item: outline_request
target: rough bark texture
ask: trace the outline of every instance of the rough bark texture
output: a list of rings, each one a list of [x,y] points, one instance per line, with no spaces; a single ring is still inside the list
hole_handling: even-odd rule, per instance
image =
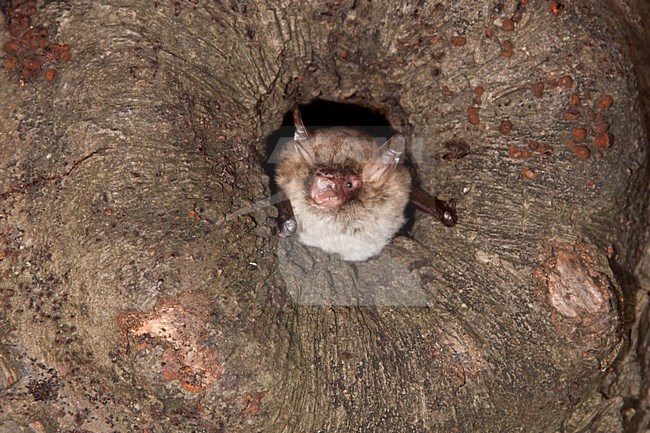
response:
[[[8,26],[0,42],[22,41],[23,45],[6,46],[0,105],[0,432],[236,432],[642,432],[648,426],[649,349],[648,144],[642,101],[648,74],[636,76],[628,38],[645,39],[643,1],[435,1],[235,2],[165,1],[44,2],[21,14],[27,2],[3,1]],[[265,139],[293,106],[318,99],[359,104],[385,113],[394,127],[406,134],[424,188],[458,201],[459,225],[451,230],[419,217],[409,238],[398,238],[374,261],[353,265],[290,242],[279,243],[264,221],[274,211],[266,207],[232,219],[226,216],[269,195],[269,181],[262,169]],[[32,44],[19,23],[24,16],[48,33]],[[44,78],[37,69],[56,69]]]

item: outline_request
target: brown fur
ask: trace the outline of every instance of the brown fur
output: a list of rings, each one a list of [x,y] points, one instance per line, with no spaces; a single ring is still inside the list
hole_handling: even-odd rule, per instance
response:
[[[282,154],[276,171],[278,184],[290,199],[298,225],[299,240],[304,244],[320,248],[327,252],[340,254],[344,260],[365,260],[380,253],[404,222],[403,211],[409,199],[410,185],[410,176],[407,169],[396,161],[388,163],[383,160],[373,139],[362,132],[347,128],[334,128],[317,131],[308,138],[288,143]],[[322,209],[315,206],[311,200],[310,188],[316,169],[323,168],[352,171],[361,175],[363,185],[349,200],[336,208]],[[298,116],[297,127],[303,127]]]

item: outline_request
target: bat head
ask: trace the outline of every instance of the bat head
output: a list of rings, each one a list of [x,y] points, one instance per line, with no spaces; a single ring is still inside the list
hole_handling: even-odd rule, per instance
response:
[[[317,247],[327,252],[340,254],[344,260],[358,261],[365,260],[378,254],[404,223],[404,209],[409,199],[411,179],[407,169],[399,162],[405,146],[404,136],[397,135],[381,146],[377,145],[371,136],[354,129],[340,127],[307,132],[297,110],[293,112],[296,129],[294,140],[285,147],[276,170],[278,184],[289,199],[299,227],[298,232],[300,243]]]
[[[381,189],[391,178],[400,162],[405,146],[405,139],[400,133],[378,148],[373,139],[362,132],[346,128],[340,128],[318,131],[313,134],[309,133],[303,124],[299,111],[295,109],[294,118],[296,129],[293,140],[284,155],[283,162],[292,161],[288,166],[291,170],[286,169],[287,164],[281,163],[278,171],[280,181],[285,177],[300,177],[310,205],[316,208],[337,211],[353,203],[366,202],[379,196],[377,189]],[[290,175],[287,171],[296,172]]]

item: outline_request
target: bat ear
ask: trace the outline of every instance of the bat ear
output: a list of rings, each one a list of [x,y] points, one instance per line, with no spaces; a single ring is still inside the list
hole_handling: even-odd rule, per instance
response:
[[[293,112],[293,117],[296,130],[294,134],[294,143],[296,148],[302,157],[310,164],[315,161],[315,156],[312,145],[311,147],[309,134],[303,123],[299,109],[296,108]]]
[[[405,140],[404,136],[400,134],[396,134],[388,140],[388,141],[378,148],[379,157],[382,163],[387,165],[392,164],[397,164],[405,150]]]
[[[369,171],[365,174],[370,181],[376,181],[385,173],[395,167],[400,161],[401,157],[405,150],[405,140],[404,136],[400,134],[396,134],[384,144],[377,149],[375,159],[369,166]]]

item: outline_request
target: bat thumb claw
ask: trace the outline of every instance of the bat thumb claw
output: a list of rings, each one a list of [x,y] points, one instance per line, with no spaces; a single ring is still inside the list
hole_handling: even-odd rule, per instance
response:
[[[292,218],[283,222],[280,218],[267,217],[266,224],[272,227],[276,230],[277,235],[282,238],[287,238],[292,236],[297,230],[297,222]]]
[[[283,223],[280,231],[278,235],[282,238],[287,238],[293,235],[297,230],[297,223],[295,219],[291,218]]]

